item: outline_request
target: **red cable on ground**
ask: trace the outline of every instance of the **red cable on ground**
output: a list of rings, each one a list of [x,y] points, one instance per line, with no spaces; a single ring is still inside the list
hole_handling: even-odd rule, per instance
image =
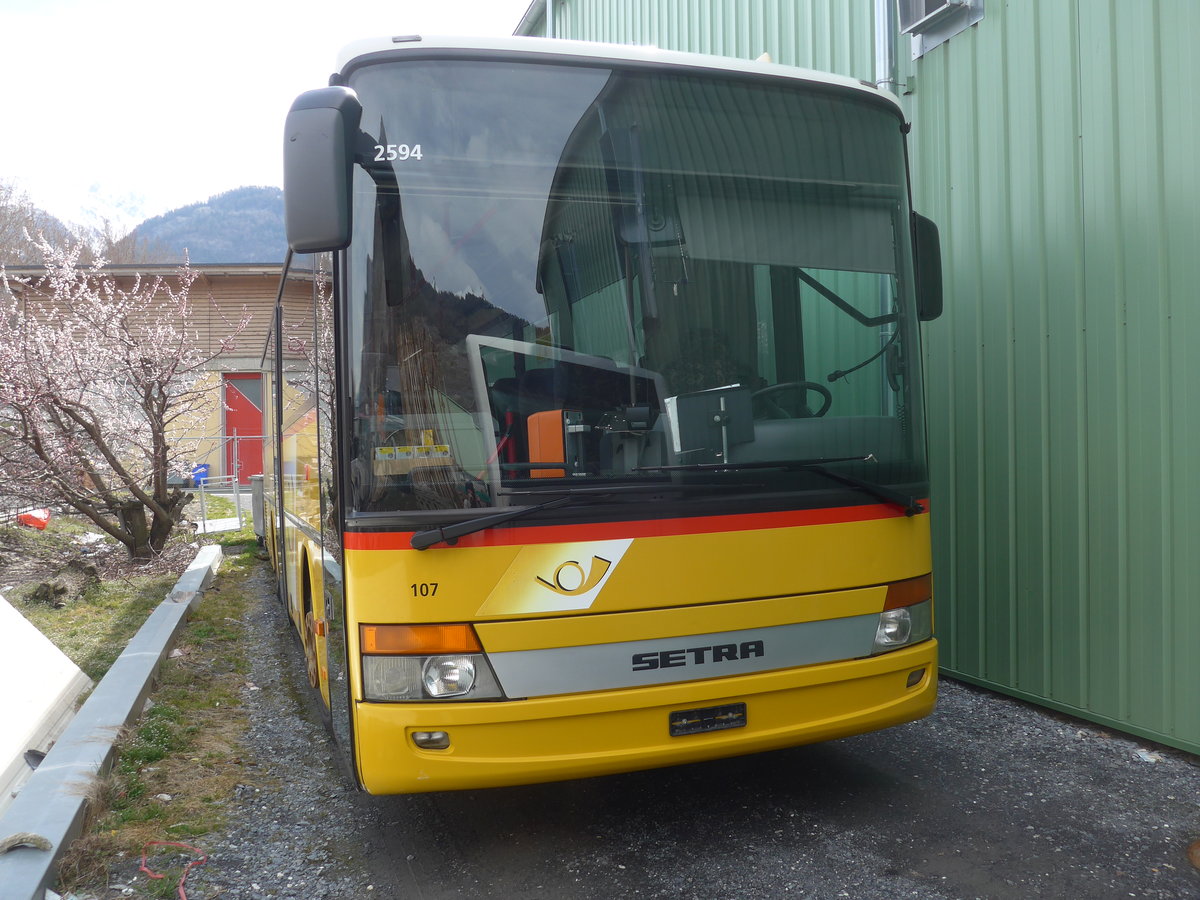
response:
[[[153,879],[161,879],[166,877],[149,869],[147,865],[147,850],[152,846],[158,846],[173,847],[191,851],[199,855],[199,859],[194,859],[185,866],[178,883],[178,894],[179,900],[188,900],[184,888],[184,884],[190,870],[206,863],[207,859],[207,853],[195,847],[181,843],[171,842],[152,841],[146,843],[143,849],[140,870]]]

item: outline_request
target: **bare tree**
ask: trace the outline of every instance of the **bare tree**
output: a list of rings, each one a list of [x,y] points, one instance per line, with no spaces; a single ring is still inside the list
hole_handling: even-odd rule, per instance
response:
[[[25,262],[19,255],[19,248],[26,232],[32,225],[32,207],[27,198],[17,192],[14,186],[6,182],[0,181],[0,261],[11,263]]]
[[[135,231],[125,232],[107,218],[97,227],[69,226],[33,204],[29,197],[10,182],[0,180],[0,264],[17,265],[37,264],[41,262],[40,240],[59,246],[76,243],[81,245],[80,262],[87,263],[102,259],[111,264],[160,263],[177,263],[181,256],[160,242],[138,237]]]
[[[181,254],[168,248],[160,241],[139,237],[136,230],[123,232],[110,220],[104,219],[100,227],[93,229],[82,229],[76,233],[77,239],[87,244],[91,251],[90,257],[102,258],[109,264],[139,264],[148,263],[171,264],[180,262]],[[84,259],[89,259],[86,249]]]
[[[70,231],[59,221],[43,211],[36,208],[28,197],[10,182],[0,181],[0,264],[22,264],[35,263],[41,259],[36,242],[38,234],[43,234],[52,241],[59,242],[70,236]]]
[[[248,323],[248,315],[231,324],[221,347],[205,348],[194,327],[191,289],[197,275],[185,263],[173,279],[138,277],[128,290],[104,271],[103,260],[83,267],[79,245],[63,250],[43,240],[39,244],[46,275],[19,281],[0,268],[0,474],[6,494],[40,505],[64,504],[78,511],[125,545],[133,557],[151,556],[163,548],[189,496],[174,476],[186,473],[188,446],[179,439],[186,433],[196,434],[220,400],[207,375],[215,357],[229,350]]]

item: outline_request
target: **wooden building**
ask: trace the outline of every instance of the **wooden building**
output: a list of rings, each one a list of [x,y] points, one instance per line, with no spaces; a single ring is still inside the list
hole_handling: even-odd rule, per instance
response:
[[[208,477],[236,476],[241,484],[248,483],[249,476],[262,473],[263,398],[262,391],[263,354],[280,284],[281,266],[261,264],[195,264],[190,267],[197,277],[191,288],[192,322],[203,350],[215,354],[211,374],[211,389],[219,394],[221,402],[199,432],[177,435],[176,440],[194,443],[194,466],[207,466]],[[144,283],[160,276],[168,285],[178,285],[178,265],[110,265],[103,270],[121,289],[130,290],[140,275]],[[10,266],[6,269],[21,302],[38,305],[49,313],[47,292],[38,285],[46,270],[37,266]],[[313,283],[308,272],[289,277],[284,294],[284,304],[310,309]],[[231,339],[243,318],[249,319],[244,328]],[[289,352],[297,355],[299,348],[292,347]]]

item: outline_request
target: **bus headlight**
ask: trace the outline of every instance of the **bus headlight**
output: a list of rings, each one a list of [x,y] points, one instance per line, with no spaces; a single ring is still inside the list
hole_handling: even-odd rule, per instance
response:
[[[362,654],[363,696],[367,701],[402,702],[460,699],[471,700],[500,699],[505,696],[470,626],[416,626],[360,625],[360,643]]]
[[[880,616],[871,654],[877,654],[902,648],[931,638],[933,630],[933,607],[930,576],[924,576],[890,584],[885,607]]]
[[[872,651],[872,655],[897,649],[929,639],[932,635],[932,601],[928,600],[921,603],[896,609],[886,610],[881,613]]]
[[[393,701],[411,701],[423,699],[421,687],[421,658],[407,657],[368,656],[363,658],[364,698],[368,700]]]
[[[912,631],[912,616],[908,607],[894,610],[888,610],[881,613],[875,640],[875,649],[877,650],[906,645],[909,641]]]
[[[422,669],[423,687],[429,697],[451,697],[462,696],[470,692],[476,682],[476,664],[471,656],[458,656],[456,657],[433,657],[426,660]]]

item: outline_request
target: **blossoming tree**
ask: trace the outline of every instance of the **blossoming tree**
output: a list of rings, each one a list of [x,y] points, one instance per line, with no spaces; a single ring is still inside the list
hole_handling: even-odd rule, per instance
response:
[[[149,557],[162,550],[189,497],[181,476],[187,473],[193,444],[182,436],[198,434],[220,400],[210,375],[214,358],[228,351],[248,323],[248,315],[231,323],[215,347],[198,339],[191,290],[197,274],[185,263],[173,278],[136,279],[130,288],[122,288],[99,261],[83,266],[79,246],[63,248],[39,241],[46,274],[19,280],[0,268],[0,479],[6,496],[39,506],[62,505],[75,509],[125,546],[133,557]]]

